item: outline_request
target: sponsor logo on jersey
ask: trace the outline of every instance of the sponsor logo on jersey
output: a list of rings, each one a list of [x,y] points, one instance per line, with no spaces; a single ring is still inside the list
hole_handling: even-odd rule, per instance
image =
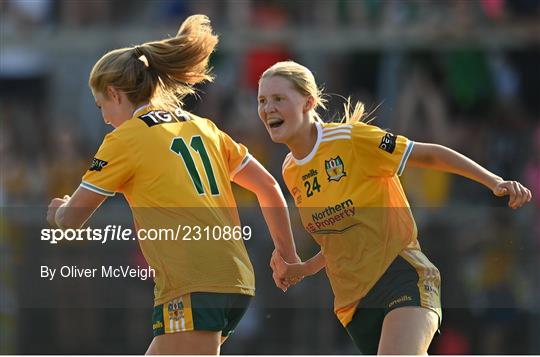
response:
[[[393,153],[395,149],[396,143],[396,136],[390,133],[386,133],[384,137],[383,137],[379,146],[379,148],[388,152],[389,153]]]
[[[355,213],[355,208],[352,199],[348,199],[334,206],[327,206],[324,210],[312,213],[312,222],[307,224],[306,228],[310,233],[327,234],[339,234],[357,225],[357,222],[345,227],[341,224],[350,217],[354,217]],[[335,228],[338,224],[342,227]]]
[[[311,169],[308,173],[302,176],[302,180],[304,181],[309,179],[310,178],[315,176],[318,175],[318,171],[314,169]]]
[[[155,125],[171,123],[179,121],[178,120],[174,113],[162,110],[154,110],[140,116],[138,118],[145,122],[148,127],[151,127]]]
[[[89,171],[101,171],[108,163],[107,161],[101,160],[97,158],[94,158],[89,169]]]
[[[325,160],[325,166],[326,172],[328,176],[328,181],[339,181],[342,177],[346,176],[346,172],[344,170],[344,165],[343,161],[340,157],[340,156],[335,157],[337,158],[332,158],[329,160]]]

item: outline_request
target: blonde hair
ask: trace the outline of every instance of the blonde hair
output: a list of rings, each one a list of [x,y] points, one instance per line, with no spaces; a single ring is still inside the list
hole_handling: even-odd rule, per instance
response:
[[[313,96],[315,103],[312,112],[313,116],[317,121],[322,122],[320,115],[316,111],[319,107],[327,111],[326,104],[327,101],[324,97],[323,89],[317,86],[313,73],[307,68],[293,61],[284,61],[276,63],[262,73],[260,80],[274,76],[282,76],[290,81],[298,92],[306,96]],[[349,96],[344,104],[344,113],[342,121],[349,124],[362,121],[364,114],[364,104],[358,100],[353,107]]]
[[[195,93],[194,85],[201,82],[213,80],[208,64],[209,57],[214,50],[218,42],[218,36],[213,33],[209,18],[203,15],[194,15],[189,17],[182,23],[176,36],[158,41],[148,42],[138,46],[118,49],[108,52],[94,65],[89,78],[89,85],[93,90],[107,95],[107,86],[112,86],[121,91],[125,92],[130,102],[136,104],[147,102],[173,110],[181,106],[183,98],[189,94]]]

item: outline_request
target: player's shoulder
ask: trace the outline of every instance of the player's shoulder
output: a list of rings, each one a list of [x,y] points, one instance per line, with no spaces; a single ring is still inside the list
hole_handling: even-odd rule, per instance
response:
[[[351,135],[353,126],[351,124],[331,122],[329,123],[321,123],[321,142],[325,142],[339,140],[344,140],[351,139]]]
[[[129,143],[139,142],[146,139],[147,137],[145,129],[146,125],[140,120],[134,117],[123,123],[112,131],[105,135],[104,141],[113,144],[123,146],[129,145]]]
[[[374,137],[378,137],[387,131],[376,125],[369,123],[360,122],[352,123],[352,134],[354,137],[367,138]]]
[[[184,111],[183,110],[182,114],[185,118],[187,122],[191,122],[199,124],[203,123],[203,124],[207,125],[211,125],[213,124],[211,120],[207,118],[203,117],[200,116],[190,112]]]
[[[185,121],[189,125],[193,125],[198,127],[202,130],[206,132],[210,131],[213,132],[219,132],[220,130],[217,126],[211,119],[199,116],[195,114],[188,112],[183,112],[183,114],[187,120]]]
[[[339,122],[322,122],[324,123],[320,123],[323,133],[338,130],[351,130],[354,124],[351,124]]]
[[[363,122],[357,122],[353,123],[321,123],[322,131],[320,142],[333,144],[331,146],[325,145],[321,146],[320,150],[329,150],[337,145],[344,149],[346,145],[351,144],[355,147],[359,147],[377,145],[388,136],[394,137],[393,135],[375,125]]]
[[[294,162],[293,158],[292,153],[289,152],[285,157],[282,166],[282,173],[284,173],[293,166]]]
[[[113,144],[117,145],[120,143],[126,143],[130,140],[127,139],[137,130],[133,128],[137,126],[131,120],[127,120],[123,124],[111,131],[106,134],[103,141],[105,143]]]
[[[325,145],[321,145],[320,150],[326,150],[334,146],[333,144],[342,145],[346,145],[350,142],[353,137],[354,124],[335,122],[331,122],[327,123],[321,123],[320,143],[327,143],[331,142],[332,146]]]

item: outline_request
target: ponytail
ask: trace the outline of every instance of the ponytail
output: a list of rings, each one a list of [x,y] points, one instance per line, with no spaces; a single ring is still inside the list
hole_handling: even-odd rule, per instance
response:
[[[114,50],[106,54],[94,65],[89,78],[89,86],[95,91],[106,93],[106,86],[112,86],[126,93],[130,102],[137,104],[147,102],[172,109],[181,106],[182,100],[186,95],[195,93],[194,85],[204,81],[212,81],[213,78],[208,67],[208,61],[218,42],[218,36],[213,34],[210,20],[204,15],[194,15],[189,17],[184,21],[175,37],[158,41],[149,42],[133,47]]]
[[[365,118],[364,117],[364,103],[357,101],[352,108],[351,97],[348,97],[343,105],[344,112],[342,122],[349,124],[353,124],[358,122],[362,122]]]

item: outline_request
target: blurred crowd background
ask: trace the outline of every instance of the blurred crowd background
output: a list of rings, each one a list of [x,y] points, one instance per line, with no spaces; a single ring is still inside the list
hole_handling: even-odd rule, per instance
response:
[[[264,69],[279,60],[294,59],[310,68],[328,95],[329,111],[322,116],[329,120],[339,119],[344,96],[363,101],[375,124],[414,140],[441,143],[462,152],[504,178],[519,180],[533,191],[533,203],[514,212],[482,186],[458,177],[430,171],[407,169],[402,178],[418,224],[420,241],[427,256],[438,266],[442,274],[443,325],[429,352],[433,354],[540,354],[540,346],[540,46],[540,1],[536,0],[273,0],[171,1],[115,0],[0,0],[0,130],[1,174],[0,199],[0,353],[21,354],[105,353],[142,354],[151,340],[152,282],[116,281],[103,290],[82,279],[51,285],[39,278],[39,262],[85,266],[110,258],[108,264],[121,262],[144,265],[136,244],[98,246],[89,243],[49,246],[38,239],[50,198],[73,193],[109,127],[104,124],[86,82],[92,66],[106,51],[174,35],[183,19],[194,13],[208,14],[221,41],[212,59],[216,82],[200,86],[199,98],[188,98],[185,108],[210,119],[241,143],[280,180],[281,164],[287,148],[271,143],[256,114],[257,79]],[[223,346],[223,354],[353,354],[357,352],[331,311],[332,295],[324,272],[304,281],[284,295],[273,286],[268,265],[272,245],[252,195],[238,189],[237,196],[244,224],[251,224],[259,235],[246,243],[257,273],[257,298],[231,339]],[[130,213],[121,196],[108,201],[100,218],[110,224],[130,225]],[[318,249],[303,230],[292,207],[298,250],[305,260]],[[53,302],[43,301],[42,296],[53,296]],[[113,303],[103,302],[106,295]]]

